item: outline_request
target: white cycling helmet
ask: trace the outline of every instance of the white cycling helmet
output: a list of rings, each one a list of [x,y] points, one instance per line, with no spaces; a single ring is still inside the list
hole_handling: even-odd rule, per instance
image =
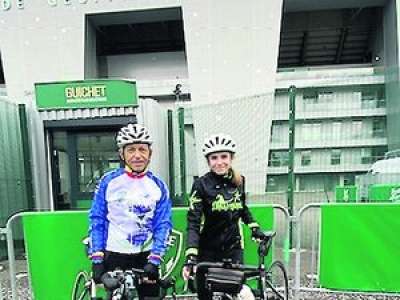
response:
[[[116,139],[117,147],[122,148],[126,145],[136,143],[141,143],[151,145],[153,141],[146,127],[143,126],[139,124],[129,124],[126,126],[121,128],[117,135]]]
[[[203,154],[207,157],[209,154],[217,152],[231,152],[232,154],[236,152],[236,144],[230,135],[228,135],[220,133],[221,134],[216,134],[209,137],[205,139],[203,147]]]

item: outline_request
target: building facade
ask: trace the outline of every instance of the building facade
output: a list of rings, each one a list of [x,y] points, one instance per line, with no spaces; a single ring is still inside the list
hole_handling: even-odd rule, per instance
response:
[[[371,163],[385,152],[400,147],[400,140],[398,136],[400,105],[397,97],[399,49],[398,13],[400,4],[396,0],[330,1],[288,0],[256,1],[170,0],[112,0],[47,0],[39,1],[7,0],[0,3],[0,49],[5,89],[11,102],[26,104],[30,111],[31,146],[35,196],[37,207],[48,207],[55,197],[48,181],[39,178],[50,178],[48,136],[41,116],[36,111],[34,96],[34,83],[75,80],[124,78],[136,81],[140,98],[152,98],[167,109],[173,107],[177,101],[189,101],[193,105],[209,105],[222,100],[268,94],[274,94],[270,146],[265,152],[264,192],[284,191],[287,180],[288,121],[288,87],[296,85],[296,154],[295,159],[296,191],[331,190],[335,184],[354,183],[354,176],[366,171]],[[189,119],[187,126],[187,135],[192,143],[187,148],[188,158],[196,142]],[[99,133],[94,140],[111,139],[110,133]],[[57,132],[52,138],[62,146],[63,133]],[[191,182],[196,172],[189,171]],[[179,84],[179,93],[173,93]]]

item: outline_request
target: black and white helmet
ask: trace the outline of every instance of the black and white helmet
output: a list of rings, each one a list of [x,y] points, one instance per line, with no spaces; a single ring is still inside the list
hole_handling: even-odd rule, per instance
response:
[[[217,152],[231,152],[232,154],[236,152],[236,144],[235,142],[230,135],[228,135],[220,133],[221,134],[216,134],[209,137],[204,140],[204,144],[202,150],[204,155],[207,157],[209,154]]]
[[[140,143],[147,144],[151,145],[153,141],[146,127],[143,126],[139,124],[129,124],[126,126],[121,128],[117,135],[116,139],[117,147],[122,148],[126,145],[136,143]]]

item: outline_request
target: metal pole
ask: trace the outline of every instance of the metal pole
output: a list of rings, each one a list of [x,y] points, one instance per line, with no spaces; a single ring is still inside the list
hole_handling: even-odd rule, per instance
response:
[[[7,233],[6,228],[2,228],[1,226],[0,231],[0,240],[3,240],[3,234],[7,242]],[[6,289],[5,294],[4,296],[1,288],[1,282],[0,284],[0,300],[5,300],[7,290]],[[2,265],[0,265],[1,268],[4,268],[4,266]]]
[[[184,126],[184,109],[185,108],[182,107],[178,108],[178,113],[179,135],[180,157],[180,172],[181,178],[180,176],[181,184],[181,204],[185,204],[187,203],[186,198],[187,198],[186,177],[186,167],[185,146],[185,138],[184,133],[185,135]]]
[[[295,146],[295,109],[296,89],[295,85],[289,88],[289,148],[288,155],[289,153],[288,170],[288,180],[287,201],[288,209],[290,216],[293,216],[293,209],[294,191],[295,179],[294,168]],[[290,223],[289,232],[289,247],[292,248],[293,236],[293,229]]]
[[[19,104],[18,107],[19,113],[19,117],[20,131],[22,143],[21,144],[24,161],[23,162],[24,166],[24,170],[27,202],[28,208],[31,209],[34,207],[33,190],[32,174],[31,167],[31,162],[29,146],[29,140],[26,111],[26,107],[25,104]]]
[[[11,286],[12,298],[13,300],[17,300],[17,296],[16,275],[16,267],[15,258],[14,245],[12,229],[12,220],[13,220],[19,215],[17,214],[13,216],[7,221],[6,230],[7,242],[7,246],[9,265],[10,284]]]
[[[174,202],[176,201],[175,196],[175,174],[174,157],[173,136],[173,111],[169,109],[167,113],[168,117],[168,148],[169,168],[169,186],[171,198],[172,198]]]

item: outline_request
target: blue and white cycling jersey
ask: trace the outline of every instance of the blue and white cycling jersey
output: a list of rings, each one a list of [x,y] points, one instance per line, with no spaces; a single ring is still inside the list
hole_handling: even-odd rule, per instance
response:
[[[98,187],[95,192],[93,203],[89,214],[91,246],[91,253],[105,250],[127,254],[132,254],[151,250],[152,255],[162,256],[166,249],[168,237],[172,228],[171,215],[171,202],[166,184],[150,172],[140,177],[134,177],[122,168],[110,172],[103,176]]]

